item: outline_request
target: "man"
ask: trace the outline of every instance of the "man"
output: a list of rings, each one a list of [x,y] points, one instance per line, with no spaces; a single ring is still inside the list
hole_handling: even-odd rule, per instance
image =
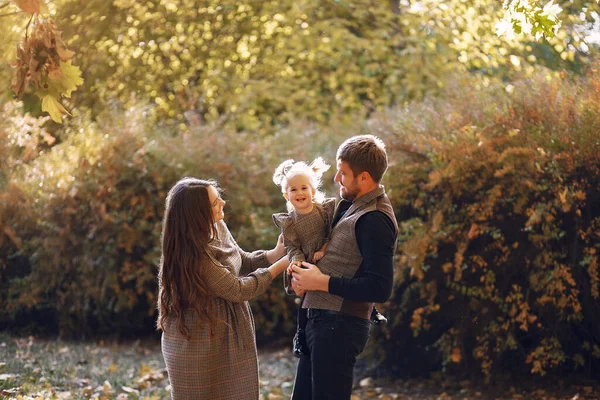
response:
[[[317,266],[303,261],[303,267],[292,266],[292,286],[298,295],[306,293],[302,307],[307,309],[308,320],[305,331],[309,354],[301,356],[298,364],[292,400],[340,399],[351,399],[353,372],[357,357],[363,350],[369,337],[370,317],[374,302],[386,302],[391,295],[393,283],[393,259],[398,231],[398,227],[391,204],[380,182],[387,168],[387,156],[383,142],[377,137],[370,135],[360,135],[347,140],[338,148],[336,181],[340,186],[341,200],[336,209],[333,220],[333,228],[327,250]]]

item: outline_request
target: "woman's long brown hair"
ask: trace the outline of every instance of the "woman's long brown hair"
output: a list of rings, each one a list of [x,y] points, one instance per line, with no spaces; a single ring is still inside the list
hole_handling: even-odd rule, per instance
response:
[[[178,331],[187,339],[191,338],[185,322],[184,313],[187,308],[194,308],[200,320],[207,321],[214,320],[209,308],[208,296],[201,268],[203,258],[207,257],[208,245],[217,235],[207,187],[212,186],[218,190],[216,182],[191,178],[183,178],[173,186],[167,195],[165,213],[162,226],[161,243],[162,254],[158,274],[159,293],[158,298],[158,315],[157,327],[164,331],[167,317],[175,316]]]

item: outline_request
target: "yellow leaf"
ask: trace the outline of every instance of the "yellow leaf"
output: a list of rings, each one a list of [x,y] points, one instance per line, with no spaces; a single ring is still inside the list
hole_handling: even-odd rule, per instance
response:
[[[42,0],[13,0],[14,3],[22,10],[30,14],[38,14],[47,11],[47,7]]]
[[[109,367],[109,372],[111,373],[115,373],[117,370],[117,366],[115,364],[111,364]]]
[[[459,348],[455,347],[454,347],[450,356],[450,359],[455,363],[460,363],[461,359],[461,352]]]
[[[561,193],[559,193],[559,197],[561,202],[564,204],[567,202],[566,196],[568,192],[568,188],[564,188],[566,189]]]
[[[153,368],[151,366],[142,363],[140,369],[140,375],[144,375],[153,372]]]
[[[108,380],[105,380],[103,384],[102,390],[104,394],[109,395],[114,393],[114,390],[112,386]]]
[[[472,224],[468,233],[468,237],[470,241],[479,235],[478,225],[476,223],[472,223]]]
[[[83,83],[83,79],[81,77],[81,71],[78,66],[73,66],[70,60],[66,62],[60,62],[59,68],[54,69],[48,73],[49,84],[55,87],[61,95],[70,98],[71,92],[77,89],[77,87]]]
[[[62,123],[61,118],[63,114],[69,114],[65,108],[61,105],[57,98],[51,95],[45,95],[42,100],[42,106],[41,104],[42,111],[48,112],[53,121],[58,123]]]

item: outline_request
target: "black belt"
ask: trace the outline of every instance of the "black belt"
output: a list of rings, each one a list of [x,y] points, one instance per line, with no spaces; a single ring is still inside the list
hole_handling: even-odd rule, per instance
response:
[[[346,314],[336,311],[324,309],[320,309],[308,308],[306,309],[307,313],[307,318],[314,318],[320,315],[323,316],[327,315],[328,316],[351,316],[348,314]]]

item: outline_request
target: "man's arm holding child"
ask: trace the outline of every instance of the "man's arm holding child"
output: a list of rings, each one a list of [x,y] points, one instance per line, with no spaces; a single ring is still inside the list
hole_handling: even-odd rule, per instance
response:
[[[292,282],[299,290],[318,290],[328,292],[350,300],[369,302],[384,302],[388,300],[392,293],[394,268],[393,259],[396,235],[395,228],[391,220],[383,212],[375,211],[363,215],[357,222],[355,228],[357,244],[361,253],[363,260],[354,278],[347,278],[331,277],[322,273],[316,266],[308,263],[303,263],[304,269],[294,267],[294,278]]]

